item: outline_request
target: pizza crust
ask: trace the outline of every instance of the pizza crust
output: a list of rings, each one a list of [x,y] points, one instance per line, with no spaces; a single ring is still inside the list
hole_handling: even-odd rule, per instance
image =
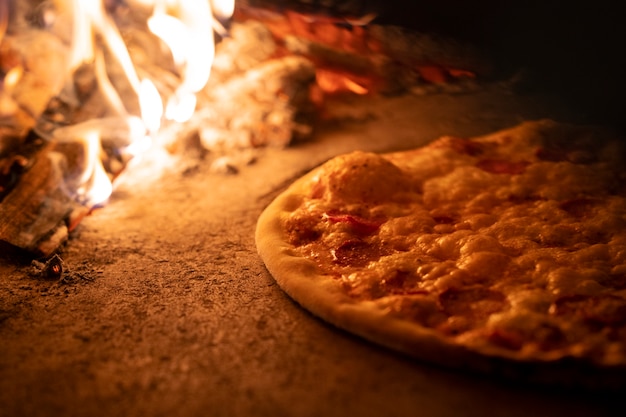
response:
[[[356,300],[345,293],[340,281],[321,270],[315,262],[300,255],[289,242],[289,238],[284,228],[286,218],[311,195],[311,182],[319,176],[322,169],[318,167],[296,181],[267,207],[258,220],[255,238],[259,254],[271,274],[282,289],[303,307],[327,322],[370,341],[428,362],[448,367],[504,376],[518,380],[565,385],[618,388],[626,382],[626,364],[621,363],[611,366],[595,363],[585,358],[578,358],[562,352],[514,351],[487,344],[465,343],[451,340],[435,330],[391,314],[385,309],[380,300]],[[419,151],[413,151],[387,154],[388,160],[395,160]]]

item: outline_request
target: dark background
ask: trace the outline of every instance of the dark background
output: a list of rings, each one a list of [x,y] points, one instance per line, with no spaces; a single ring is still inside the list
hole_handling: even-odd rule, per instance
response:
[[[624,105],[626,87],[624,79],[626,46],[626,24],[622,5],[616,1],[512,1],[508,0],[464,1],[460,0],[403,2],[399,0],[387,0],[381,8],[378,22],[402,25],[426,32],[438,33],[469,41],[481,46],[492,55],[498,69],[504,74],[524,69],[531,82],[530,87],[557,94],[593,121],[612,124],[621,129],[625,128]]]

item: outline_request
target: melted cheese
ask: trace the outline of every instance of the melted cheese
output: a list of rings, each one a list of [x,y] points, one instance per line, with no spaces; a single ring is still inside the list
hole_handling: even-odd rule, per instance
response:
[[[624,181],[614,143],[602,148],[587,139],[550,150],[548,161],[541,158],[551,127],[539,124],[471,142],[472,146],[446,138],[423,150],[385,156],[359,152],[338,158],[323,167],[311,189],[323,190],[291,215],[290,224],[305,224],[304,219],[316,218],[320,237],[299,246],[300,253],[317,261],[321,268],[344,282],[347,293],[357,300],[376,300],[393,314],[414,319],[466,344],[492,344],[507,349],[564,350],[567,354],[599,357],[626,358],[626,336],[626,319],[626,190],[617,184]],[[383,219],[374,233],[356,234],[351,224],[324,220],[323,212],[351,213],[366,219]],[[351,252],[362,261],[357,265],[349,263]],[[607,348],[598,354],[598,347],[584,347],[586,342]],[[337,251],[349,261],[337,264]],[[596,335],[598,325],[604,329],[602,335]],[[614,315],[624,314],[623,320]]]

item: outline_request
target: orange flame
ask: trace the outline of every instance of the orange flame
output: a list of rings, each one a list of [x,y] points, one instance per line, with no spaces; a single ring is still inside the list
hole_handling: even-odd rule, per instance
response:
[[[82,186],[78,191],[81,196],[93,206],[101,204],[107,201],[112,192],[112,184],[107,175],[102,165],[100,158],[101,146],[99,133],[95,131],[90,131],[85,134],[85,140],[87,164],[83,177]]]
[[[229,19],[234,10],[234,0],[134,0],[130,3],[153,8],[152,13],[147,22],[149,30],[166,44],[171,51],[172,57],[180,77],[180,82],[171,96],[167,98],[165,110],[161,96],[154,83],[148,79],[140,79],[122,36],[112,18],[107,14],[102,0],[59,0],[72,13],[73,21],[72,48],[68,66],[70,71],[76,70],[82,63],[93,61],[99,87],[113,112],[128,119],[132,118],[108,76],[104,54],[95,48],[95,36],[99,37],[110,54],[120,67],[138,101],[144,130],[134,133],[126,152],[135,155],[150,146],[150,136],[156,134],[160,128],[163,116],[169,120],[184,122],[190,119],[196,109],[196,94],[204,88],[209,79],[215,51],[214,27],[223,29],[218,20]],[[84,133],[89,156],[94,159],[86,169],[84,183],[86,188],[81,191],[91,204],[98,204],[108,199],[112,186],[99,162],[100,136],[96,130]],[[4,0],[0,0],[0,35],[1,37]]]
[[[172,97],[168,101],[166,115],[168,119],[183,122],[190,118],[196,106],[194,94],[201,90],[208,81],[215,52],[214,37],[211,23],[213,19],[211,3],[207,1],[189,0],[177,0],[177,17],[168,14],[164,3],[160,2],[155,5],[154,11],[147,24],[151,31],[168,45],[180,72],[182,80]]]

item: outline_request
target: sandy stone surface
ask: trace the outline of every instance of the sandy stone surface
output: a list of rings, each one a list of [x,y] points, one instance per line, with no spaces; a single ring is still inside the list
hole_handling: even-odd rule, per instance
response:
[[[216,175],[204,165],[167,175],[159,181],[142,180],[119,187],[108,205],[85,219],[61,253],[67,270],[62,281],[45,280],[33,275],[28,260],[6,251],[0,255],[0,416],[360,416],[475,416],[496,415],[519,416],[582,416],[610,414],[618,398],[590,392],[576,393],[523,385],[432,367],[369,343],[318,320],[289,299],[270,277],[254,248],[254,231],[258,215],[277,193],[298,176],[332,156],[355,149],[388,150],[413,147],[445,134],[471,136],[514,125],[523,120],[549,116],[561,118],[556,105],[498,91],[470,95],[391,98],[334,109],[354,120],[322,127],[314,141],[284,150],[270,149],[261,154],[257,163],[234,175]]]

